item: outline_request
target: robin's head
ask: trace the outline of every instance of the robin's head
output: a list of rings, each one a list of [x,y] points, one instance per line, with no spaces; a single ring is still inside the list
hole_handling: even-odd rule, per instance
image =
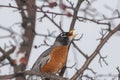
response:
[[[68,32],[62,32],[61,35],[60,33],[56,39],[55,43],[53,43],[57,46],[62,46],[60,45],[66,46],[64,45],[69,45],[73,39],[77,34],[73,34],[73,31],[75,30],[72,30]]]

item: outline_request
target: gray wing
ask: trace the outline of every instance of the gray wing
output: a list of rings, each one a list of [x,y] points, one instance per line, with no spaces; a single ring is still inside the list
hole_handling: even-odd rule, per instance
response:
[[[53,46],[52,46],[49,48],[40,55],[34,64],[32,68],[32,70],[38,71],[39,69],[40,71],[40,67],[41,67],[49,61],[50,57],[49,55],[52,50],[53,50]]]

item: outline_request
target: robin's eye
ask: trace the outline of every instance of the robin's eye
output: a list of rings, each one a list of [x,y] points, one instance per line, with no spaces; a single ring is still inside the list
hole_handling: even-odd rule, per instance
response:
[[[62,37],[66,37],[66,34],[61,34],[60,36]]]

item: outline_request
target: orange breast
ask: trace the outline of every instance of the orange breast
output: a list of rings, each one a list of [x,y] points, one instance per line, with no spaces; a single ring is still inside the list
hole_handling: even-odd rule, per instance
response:
[[[62,46],[54,48],[50,55],[51,58],[50,59],[48,62],[48,63],[45,64],[41,69],[42,72],[44,72],[57,73],[65,64],[67,59],[68,51],[68,46]]]

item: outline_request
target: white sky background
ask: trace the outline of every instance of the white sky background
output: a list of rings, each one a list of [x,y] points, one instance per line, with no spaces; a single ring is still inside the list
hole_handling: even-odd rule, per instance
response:
[[[110,39],[101,50],[101,54],[104,56],[107,56],[106,60],[108,64],[108,66],[106,66],[103,62],[103,67],[100,67],[100,65],[98,62],[98,56],[93,60],[89,67],[93,69],[97,74],[110,74],[108,73],[116,74],[118,73],[116,69],[117,66],[120,66],[120,57],[119,59],[120,53],[120,49],[119,51],[120,45],[120,37],[118,34],[120,33],[116,34],[112,37]],[[101,28],[105,28],[107,26],[99,25],[88,21],[84,23],[82,22],[77,22],[75,26],[75,33],[76,33],[79,35],[75,38],[80,38],[78,37],[82,34],[84,34],[82,39],[80,41],[76,42],[80,49],[88,55],[89,55],[94,51],[96,47],[99,43],[100,42],[95,40],[101,37],[99,33],[101,30]],[[19,25],[15,25],[13,26],[14,23],[20,23],[21,21],[20,15],[15,9],[5,8],[0,8],[0,25],[7,27],[11,27],[12,26],[17,33],[21,33],[20,26],[19,28],[20,24]],[[120,2],[119,0],[114,0],[114,3],[113,0],[97,0],[92,4],[92,8],[94,8],[97,10],[96,13],[92,12],[90,13],[95,14],[99,13],[100,16],[97,18],[102,18],[102,16],[103,14],[108,17],[112,17],[117,15],[112,13],[119,7],[119,11],[120,10],[120,6],[118,6]],[[51,32],[56,30],[58,31],[54,34],[57,35],[58,35],[60,31],[48,20],[47,19],[43,19],[43,22],[36,21],[36,32],[39,33],[43,33],[48,34],[47,29],[51,30],[49,31]],[[71,48],[68,59],[68,66],[72,66],[77,60],[77,63],[75,67],[78,69],[83,65],[85,60],[82,55],[78,55],[81,54],[76,52],[78,51],[71,46],[72,50]],[[42,52],[48,48],[49,47],[43,46],[35,50],[34,47],[29,61],[28,68],[29,69],[30,69],[37,58]],[[65,27],[63,27],[64,31],[68,31],[70,27],[66,27],[70,25],[71,18],[65,17],[63,17],[63,24],[61,24]],[[36,36],[34,42],[33,46],[36,45],[40,45],[43,41],[44,38],[42,37]],[[13,0],[0,0],[0,5],[8,5],[8,3],[11,3],[12,5],[16,5]],[[11,41],[15,44],[10,38],[6,38],[8,39],[0,39],[0,46],[4,47],[4,43],[7,43],[5,44],[10,45],[8,41],[10,40]],[[6,72],[10,70],[9,69],[8,66],[1,68],[1,72],[0,74],[9,74]],[[72,69],[67,69],[68,71],[69,72],[65,74],[68,76],[72,76],[74,74],[75,70],[74,68]],[[119,24],[120,23],[120,19],[118,19],[111,22],[114,24],[113,27]],[[0,36],[2,36],[8,34],[10,34],[9,33],[0,29]],[[54,38],[52,38],[47,42],[50,44],[51,44],[54,42]],[[104,5],[110,6],[111,8],[110,10],[108,9],[105,8]],[[37,19],[42,15],[39,13],[37,13]],[[83,3],[81,7],[81,8],[85,7],[85,4],[87,3]],[[88,71],[85,73],[90,73],[90,75],[94,75],[89,71]],[[61,11],[57,8],[54,10],[59,11]],[[77,14],[83,16],[83,13],[82,13]],[[37,4],[39,4],[41,3],[39,0]],[[107,80],[109,80],[112,78],[107,78]],[[113,10],[112,12],[111,9]],[[104,79],[99,79],[102,80]],[[59,22],[58,20],[57,22]]]

